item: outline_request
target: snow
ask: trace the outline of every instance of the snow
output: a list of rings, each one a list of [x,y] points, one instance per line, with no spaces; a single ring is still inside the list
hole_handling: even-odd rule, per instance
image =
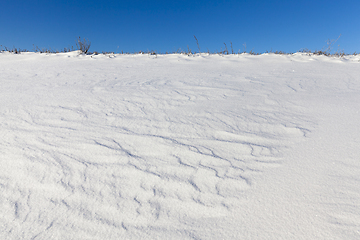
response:
[[[242,55],[204,55],[189,56],[176,54],[164,55],[80,55],[76,52],[55,54],[23,53],[19,55],[4,52],[0,54],[0,210],[0,239],[360,239],[360,55],[336,58],[298,53],[291,55],[264,54],[260,56]]]

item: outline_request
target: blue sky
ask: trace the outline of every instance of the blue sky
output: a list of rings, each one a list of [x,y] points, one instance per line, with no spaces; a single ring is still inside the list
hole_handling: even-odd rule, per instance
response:
[[[213,1],[193,0],[189,1],[165,0],[148,1],[142,0],[87,0],[57,0],[14,0],[10,1],[4,0],[0,6],[0,45],[10,48],[14,47],[32,50],[34,45],[43,48],[61,49],[68,47],[75,46],[77,36],[91,40],[91,51],[100,51],[129,52],[155,50],[159,52],[171,52],[181,49],[186,50],[188,45],[193,51],[198,51],[194,35],[198,38],[201,51],[219,51],[224,49],[224,42],[230,47],[231,41],[235,51],[243,51],[246,42],[246,51],[252,50],[256,52],[275,51],[295,52],[302,49],[320,50],[327,47],[326,40],[331,39],[337,39],[341,33],[340,39],[334,44],[334,50],[343,50],[348,53],[360,52],[360,0],[354,0],[274,0],[270,1],[264,0]]]

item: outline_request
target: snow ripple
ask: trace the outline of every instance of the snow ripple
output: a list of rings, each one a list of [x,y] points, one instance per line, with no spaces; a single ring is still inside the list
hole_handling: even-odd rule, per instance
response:
[[[309,130],[302,127],[305,121],[292,102],[279,102],[272,92],[273,86],[262,80],[229,73],[220,78],[217,71],[208,66],[179,64],[162,61],[169,69],[164,71],[165,67],[156,68],[156,62],[143,66],[140,58],[131,69],[125,69],[126,62],[107,61],[94,68],[94,61],[62,60],[46,62],[42,58],[42,69],[24,68],[17,77],[8,72],[6,78],[19,78],[5,86],[12,91],[12,100],[0,107],[1,147],[1,165],[0,186],[2,194],[0,201],[3,214],[0,231],[11,237],[27,239],[74,239],[78,238],[115,239],[119,237],[134,238],[161,236],[200,239],[196,232],[186,223],[197,220],[226,217],[234,208],[239,208],[247,199],[247,191],[252,188],[254,176],[282,164],[282,153],[294,139],[303,138]],[[284,85],[283,91],[293,91]]]

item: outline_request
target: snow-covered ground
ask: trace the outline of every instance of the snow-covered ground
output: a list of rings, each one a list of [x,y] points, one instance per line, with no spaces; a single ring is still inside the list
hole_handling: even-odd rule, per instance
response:
[[[231,56],[139,55],[83,56],[75,52],[56,54],[23,53],[19,55],[2,52],[0,58],[0,239],[265,239],[360,239],[360,56],[337,58],[302,54],[286,55],[264,54],[260,56],[242,55]]]

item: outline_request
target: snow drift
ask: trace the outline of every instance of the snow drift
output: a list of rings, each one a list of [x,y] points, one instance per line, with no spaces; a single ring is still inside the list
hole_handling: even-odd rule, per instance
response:
[[[24,53],[18,55],[2,52],[0,56],[0,190],[0,239],[360,239],[360,56],[335,58],[302,54],[284,55],[266,54],[255,56],[245,54],[233,56],[135,55],[108,55],[86,56],[76,53],[48,54]]]

